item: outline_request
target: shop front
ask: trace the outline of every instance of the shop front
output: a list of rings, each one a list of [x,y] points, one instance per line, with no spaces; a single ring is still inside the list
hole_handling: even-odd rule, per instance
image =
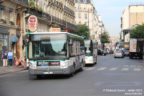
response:
[[[9,45],[8,47],[9,43],[9,38],[8,40],[9,36],[9,28],[0,26],[0,63],[1,61],[0,66],[2,66],[2,55],[4,51],[8,51]]]

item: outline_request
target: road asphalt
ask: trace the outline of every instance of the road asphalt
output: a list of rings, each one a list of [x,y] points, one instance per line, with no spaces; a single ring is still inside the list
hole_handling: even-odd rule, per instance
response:
[[[131,60],[127,57],[123,58],[114,58],[111,56],[99,56],[98,59],[98,64],[91,66],[86,66],[83,72],[77,72],[73,77],[69,77],[61,75],[58,75],[54,76],[54,75],[43,77],[39,79],[35,80],[29,80],[28,75],[28,71],[26,70],[3,75],[0,75],[0,96],[144,96],[144,62],[143,60],[135,59]]]

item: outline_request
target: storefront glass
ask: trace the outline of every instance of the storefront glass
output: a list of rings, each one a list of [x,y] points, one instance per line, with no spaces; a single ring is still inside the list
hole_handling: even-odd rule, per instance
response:
[[[0,34],[0,51],[4,51],[8,50],[8,35],[6,34]]]

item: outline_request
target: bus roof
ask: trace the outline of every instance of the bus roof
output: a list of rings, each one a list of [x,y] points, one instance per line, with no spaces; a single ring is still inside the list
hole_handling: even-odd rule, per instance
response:
[[[66,32],[27,32],[27,35],[34,34],[39,34],[37,35],[42,34],[67,34],[73,36],[80,37],[78,38],[82,38],[85,39],[83,37],[78,35]]]

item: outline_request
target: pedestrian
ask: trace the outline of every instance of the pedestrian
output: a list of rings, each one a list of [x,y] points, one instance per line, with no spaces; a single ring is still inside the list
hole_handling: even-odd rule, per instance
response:
[[[8,65],[11,66],[13,65],[13,53],[14,52],[10,51],[8,53]]]
[[[7,51],[4,51],[2,56],[3,62],[3,67],[6,67],[7,65],[7,60],[8,56]]]

